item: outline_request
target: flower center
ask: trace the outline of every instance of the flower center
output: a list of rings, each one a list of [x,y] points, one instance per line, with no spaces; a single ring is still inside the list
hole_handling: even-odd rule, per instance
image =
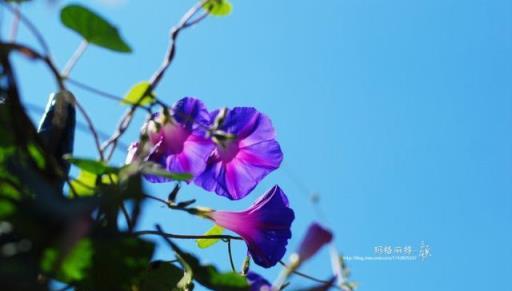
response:
[[[231,139],[233,140],[228,140],[221,142],[217,144],[217,150],[220,157],[224,162],[228,162],[230,161],[238,154],[239,150],[239,143],[237,139]]]
[[[163,127],[162,132],[164,139],[164,145],[166,150],[173,154],[181,153],[183,150],[184,144],[190,134],[185,128],[176,123],[168,123]]]

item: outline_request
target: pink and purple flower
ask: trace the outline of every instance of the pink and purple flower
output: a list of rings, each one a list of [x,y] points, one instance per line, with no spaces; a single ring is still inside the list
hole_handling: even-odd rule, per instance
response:
[[[206,168],[202,174],[195,179],[195,183],[208,191],[213,191],[232,200],[242,199],[268,174],[280,166],[283,156],[280,146],[275,139],[275,131],[269,118],[253,108],[245,107],[236,107],[230,110],[217,110],[211,113],[211,120],[221,120],[215,130],[224,134],[226,138],[216,140],[216,147],[208,159]]]
[[[146,123],[143,128],[147,131],[149,139],[147,144],[150,148],[148,156],[144,159],[157,163],[169,172],[178,173],[186,173],[196,176],[200,175],[206,167],[206,162],[214,148],[213,142],[207,137],[204,129],[210,127],[210,117],[206,108],[200,100],[189,97],[185,97],[174,104],[170,111],[170,116],[160,113],[154,114],[151,120]],[[126,163],[130,163],[134,158],[135,154],[139,147],[139,143],[134,143],[130,147],[126,161]],[[151,175],[145,175],[147,180],[154,183],[166,182],[170,179]]]
[[[285,254],[288,241],[291,237],[291,224],[294,219],[294,211],[289,207],[289,203],[287,198],[283,191],[277,185],[257,200],[254,204],[244,211],[238,212],[214,211],[205,215],[215,221],[215,223],[240,235],[247,244],[249,252],[255,263],[263,267],[268,268],[274,266]]]

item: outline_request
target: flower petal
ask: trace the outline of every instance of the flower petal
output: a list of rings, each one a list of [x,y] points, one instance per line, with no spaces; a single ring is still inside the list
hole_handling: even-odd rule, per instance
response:
[[[207,128],[210,124],[210,115],[207,110],[203,102],[198,99],[191,97],[185,97],[176,102],[173,106],[173,118],[179,123],[186,127],[188,130],[193,131],[197,130],[204,132],[204,128]]]
[[[183,150],[181,153],[174,155],[167,155],[165,168],[170,172],[177,173],[188,173],[194,176],[196,176],[203,172],[206,166],[206,161],[215,146],[208,139],[195,135],[190,135],[184,143]]]
[[[250,291],[271,291],[271,287],[272,287],[269,281],[268,281],[260,275],[251,271],[249,271],[246,277],[248,282],[250,286]]]
[[[323,246],[331,241],[333,237],[332,233],[317,223],[314,223],[310,225],[304,238],[300,245],[299,249],[297,253],[298,259],[302,262],[307,260],[320,250]]]

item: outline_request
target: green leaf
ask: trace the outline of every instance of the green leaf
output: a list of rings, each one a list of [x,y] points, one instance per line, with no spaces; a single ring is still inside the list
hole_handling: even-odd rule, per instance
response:
[[[80,158],[72,157],[68,155],[67,154],[64,158],[72,164],[76,166],[82,170],[95,174],[100,175],[108,173],[114,173],[118,172],[118,168],[108,166],[105,161],[100,161],[89,159]]]
[[[65,26],[81,35],[86,41],[92,44],[115,51],[127,53],[132,51],[131,49],[122,38],[119,33],[117,28],[112,25],[103,18],[87,8],[80,5],[68,5],[61,10],[61,21]]]
[[[86,269],[90,266],[93,254],[92,244],[90,239],[81,239],[64,258],[60,258],[58,250],[54,248],[50,248],[45,251],[41,263],[41,269],[46,272],[52,273],[56,269],[58,279],[65,282],[77,281],[84,278]],[[56,266],[58,265],[60,260],[60,266]]]
[[[111,235],[98,237],[93,239],[93,244],[94,254],[92,258],[92,263],[84,280],[78,284],[77,290],[132,290],[133,285],[139,285],[147,269],[154,250],[154,245],[150,242],[124,235],[114,237]]]
[[[1,199],[0,200],[0,219],[3,219],[11,215],[16,211],[16,207],[12,202]],[[3,190],[1,189],[0,189],[1,192]]]
[[[125,96],[121,102],[122,104],[135,105],[139,105],[143,106],[148,105],[154,102],[156,95],[151,92],[143,96],[143,94],[147,92],[148,88],[150,87],[150,83],[146,81],[143,81],[136,84],[127,92]]]
[[[96,179],[97,175],[94,174],[86,171],[80,171],[79,176],[75,179],[71,181],[71,187],[74,192],[80,197],[87,196],[93,196],[95,193],[96,183]]]
[[[226,16],[230,14],[232,10],[232,4],[227,0],[210,0],[204,4],[204,8],[211,14],[215,16]]]
[[[184,276],[184,271],[175,265],[171,263],[162,261],[155,261],[150,264],[149,269],[145,273],[141,279],[139,287],[139,291],[162,291],[177,290],[178,285]]]
[[[168,171],[164,169],[159,165],[155,163],[151,162],[145,162],[142,166],[140,171],[144,174],[149,175],[153,175],[157,176],[171,179],[177,181],[187,181],[193,178],[194,177],[190,174],[186,173],[173,173]]]
[[[197,239],[196,242],[199,248],[204,249],[209,247],[217,243],[220,239],[216,238],[214,239]],[[204,235],[221,235],[223,232],[224,228],[220,226],[215,224],[214,226],[207,231]]]
[[[97,175],[88,171],[80,171],[79,176],[75,179],[71,181],[71,187],[79,197],[90,196],[95,195],[96,191],[96,183]],[[101,180],[102,184],[108,185],[114,183],[118,183],[118,178],[116,174],[110,173],[102,176]]]

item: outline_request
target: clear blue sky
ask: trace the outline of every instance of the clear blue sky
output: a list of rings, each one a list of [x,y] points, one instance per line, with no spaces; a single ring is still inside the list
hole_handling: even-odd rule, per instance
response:
[[[211,108],[226,106],[255,106],[272,118],[285,154],[284,166],[269,176],[244,201],[230,202],[191,185],[183,190],[182,198],[197,197],[200,204],[220,209],[243,209],[274,184],[279,184],[288,195],[296,215],[290,249],[295,249],[309,222],[319,219],[335,231],[337,247],[346,255],[374,255],[375,246],[413,246],[417,252],[421,240],[430,246],[432,254],[426,261],[348,262],[361,290],[424,291],[429,290],[510,290],[512,196],[512,2],[507,0],[331,0],[313,1],[269,0],[249,1],[233,0],[234,10],[230,17],[208,19],[197,27],[183,33],[178,45],[177,58],[157,91],[158,95],[170,103],[183,96],[198,96]],[[100,48],[90,47],[73,72],[72,77],[121,96],[132,84],[150,77],[160,63],[167,45],[168,30],[194,1],[132,1],[113,6],[96,1],[83,1],[117,24],[134,50],[134,55],[116,54]],[[58,8],[38,3],[26,5],[25,11],[46,36],[57,63],[61,68],[81,40],[59,24]],[[56,89],[43,66],[17,59],[24,102],[44,106],[48,93]],[[167,231],[178,233],[200,233],[209,228],[209,223],[184,215],[176,215],[149,202],[141,228],[150,228],[159,221]],[[73,91],[90,112],[96,125],[109,133],[113,130],[124,109],[116,103],[80,90]],[[224,243],[202,252],[191,242],[183,245],[228,270],[227,258]],[[325,278],[330,271],[327,253],[323,253],[303,269],[308,272]],[[94,157],[91,138],[79,132],[76,142],[76,155]],[[307,198],[311,191],[320,194],[321,219],[313,210]],[[144,116],[140,114],[124,139],[126,143],[135,139]],[[146,188],[154,194],[165,198],[171,185]],[[163,245],[157,252],[157,258],[170,258],[171,252]],[[238,263],[243,259],[243,245],[238,243],[235,253]],[[27,32],[22,30],[20,39],[33,44]],[[118,153],[113,161],[120,164],[124,159],[124,153]],[[9,19],[4,12],[3,31],[5,36]],[[271,279],[276,271],[262,272]]]

